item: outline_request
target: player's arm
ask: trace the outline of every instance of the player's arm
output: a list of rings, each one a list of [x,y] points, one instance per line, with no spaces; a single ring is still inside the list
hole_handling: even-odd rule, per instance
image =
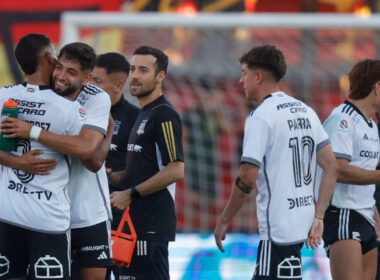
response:
[[[349,160],[342,158],[337,158],[338,168],[338,182],[349,184],[362,185],[376,184],[380,183],[380,170],[370,170],[358,167],[350,164]]]
[[[337,178],[338,173],[337,169],[337,165],[330,143],[321,148],[317,152],[317,162],[322,169],[321,179],[319,189],[318,199],[316,203],[315,210],[315,214],[306,244],[308,248],[311,247],[312,249],[316,248],[320,244],[322,236],[323,230],[323,220],[325,212],[332,195]]]
[[[111,144],[114,126],[114,122],[110,114],[109,118],[109,122],[108,125],[107,134],[106,136],[89,159],[83,160],[82,161],[82,162],[87,169],[93,172],[97,172],[102,166],[108,153],[110,144]]]
[[[370,170],[355,166],[350,164],[354,150],[354,145],[353,140],[357,132],[355,130],[353,121],[349,119],[345,120],[348,125],[344,128],[339,127],[339,124],[342,119],[341,116],[333,116],[329,120],[325,125],[328,131],[330,131],[329,136],[334,154],[337,159],[338,169],[338,182],[347,184],[366,185],[380,183],[380,170]]]
[[[42,129],[38,138],[38,142],[62,153],[78,156],[82,159],[89,159],[104,138],[102,132],[87,128],[82,128],[79,135],[61,135]],[[3,136],[6,138],[29,138],[32,126],[30,123],[11,117],[3,119],[1,126],[2,131],[9,134]]]
[[[248,199],[251,191],[255,185],[256,180],[258,172],[258,167],[250,163],[242,163],[240,170],[239,175],[234,184],[231,192],[230,197],[221,215],[218,220],[214,233],[215,240],[218,247],[224,253],[222,242],[225,238],[228,225],[232,219]]]
[[[184,176],[184,163],[181,161],[174,161],[169,163],[162,169],[157,173],[147,180],[136,186],[135,187],[139,193],[143,196],[151,194],[161,190],[165,188],[169,185],[183,178]],[[122,210],[129,205],[132,200],[131,195],[131,190],[130,189],[123,191],[117,191],[110,194],[112,208],[113,207]]]
[[[51,169],[55,168],[56,164],[55,159],[46,159],[35,157],[43,152],[41,151],[43,150],[36,149],[29,151],[20,156],[15,155],[9,152],[0,151],[0,165],[6,166],[12,168],[22,170],[26,172],[38,175],[47,175]]]

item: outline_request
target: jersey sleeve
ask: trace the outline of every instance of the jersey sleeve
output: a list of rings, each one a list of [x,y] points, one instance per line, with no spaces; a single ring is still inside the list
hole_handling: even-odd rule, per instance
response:
[[[111,102],[108,94],[104,93],[105,94],[99,94],[95,96],[95,98],[90,99],[91,104],[90,102],[89,106],[86,106],[86,117],[83,123],[83,128],[87,128],[95,130],[100,132],[105,135],[106,135],[107,130],[110,111],[111,106]]]
[[[70,110],[69,110],[67,115],[66,118],[66,125],[65,129],[67,135],[77,135],[79,134],[84,122],[86,118],[86,115],[84,110],[78,103],[74,103]]]
[[[162,164],[166,166],[169,162],[178,161],[184,161],[183,153],[182,138],[182,127],[181,120],[177,112],[170,108],[166,107],[156,112],[155,134],[156,142],[158,145],[161,155]]]
[[[328,144],[330,144],[330,140],[328,135],[320,121],[316,113],[314,113],[315,125],[317,129],[316,130],[315,140],[316,142],[316,148],[317,152],[319,150]]]
[[[351,119],[344,116],[338,115],[333,115],[328,118],[325,122],[324,127],[328,134],[331,142],[332,149],[336,158],[342,158],[351,161],[353,152],[353,141],[354,127]]]
[[[262,165],[263,158],[265,154],[269,140],[269,134],[270,128],[268,123],[260,118],[259,118],[254,115],[250,115],[252,116],[248,116],[245,122],[244,134],[243,147],[243,152],[241,162],[246,162],[250,163],[259,167]]]

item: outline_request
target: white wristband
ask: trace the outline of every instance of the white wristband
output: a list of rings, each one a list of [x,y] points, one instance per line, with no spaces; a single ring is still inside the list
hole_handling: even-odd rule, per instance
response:
[[[36,126],[32,126],[32,127],[29,134],[29,139],[31,140],[38,141],[38,139],[40,135],[42,129],[41,128]]]

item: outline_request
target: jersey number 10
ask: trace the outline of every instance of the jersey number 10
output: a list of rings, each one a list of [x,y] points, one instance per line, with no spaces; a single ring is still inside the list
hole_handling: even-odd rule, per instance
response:
[[[311,165],[314,148],[314,143],[313,139],[309,136],[303,136],[301,139],[301,154],[300,149],[299,141],[298,137],[294,137],[289,139],[289,146],[292,150],[293,171],[295,183],[295,187],[302,187],[302,178],[305,185],[309,185],[312,180],[311,171]]]

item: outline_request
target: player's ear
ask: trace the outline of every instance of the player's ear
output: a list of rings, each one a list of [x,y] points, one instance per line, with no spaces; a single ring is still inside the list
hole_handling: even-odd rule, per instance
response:
[[[121,91],[124,86],[125,82],[121,80],[117,80],[114,84],[114,87],[117,89],[115,90]]]
[[[264,73],[262,71],[258,70],[259,71],[256,71],[255,75],[256,81],[259,85],[260,84],[264,81]]]
[[[374,89],[375,95],[376,95],[380,94],[380,81],[376,82],[374,85]]]
[[[161,83],[164,79],[166,75],[164,71],[160,71],[156,76],[157,82]]]
[[[47,50],[46,52],[45,50],[44,57],[47,61],[50,65],[51,64],[55,65],[57,62],[57,60],[55,56],[54,56]]]
[[[91,77],[92,77],[91,71],[90,71],[86,74],[85,75],[85,76],[82,82],[82,84],[83,86],[90,82],[91,81]]]

